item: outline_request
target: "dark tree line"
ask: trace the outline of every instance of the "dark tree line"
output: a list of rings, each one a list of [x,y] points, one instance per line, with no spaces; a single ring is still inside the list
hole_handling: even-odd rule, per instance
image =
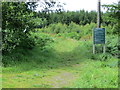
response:
[[[84,25],[88,24],[89,23],[90,25],[91,22],[96,23],[97,13],[98,12],[94,11],[89,12],[84,10],[82,10],[78,11],[74,12],[76,11],[71,11],[63,12],[65,11],[60,12],[56,12],[48,13],[47,14],[43,12],[40,12],[36,13],[36,17],[42,18],[42,19],[46,18],[46,19],[48,23],[47,22],[48,25],[54,23],[58,23],[58,22],[69,25],[72,21],[73,22],[77,24]]]

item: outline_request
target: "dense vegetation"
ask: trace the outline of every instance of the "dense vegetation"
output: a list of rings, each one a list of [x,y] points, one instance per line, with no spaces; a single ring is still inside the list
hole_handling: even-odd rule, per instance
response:
[[[47,87],[61,87],[84,88],[109,88],[107,87],[114,88],[118,88],[117,78],[118,80],[117,74],[118,64],[119,52],[119,48],[118,38],[119,28],[118,21],[120,17],[118,4],[107,5],[103,5],[103,7],[108,8],[107,12],[102,13],[102,18],[101,27],[106,29],[106,53],[104,54],[101,53],[102,51],[101,45],[97,45],[96,54],[92,54],[92,31],[96,26],[96,21],[97,11],[91,11],[89,12],[84,10],[76,11],[67,11],[66,13],[60,3],[49,1],[51,2],[44,2],[44,6],[42,11],[35,12],[35,8],[37,7],[37,3],[25,2],[3,2],[2,5],[2,46],[3,58],[2,62],[3,66],[3,87],[9,87],[7,88],[14,87],[38,87],[42,88]],[[61,78],[65,79],[66,83],[60,80],[53,82],[55,78]],[[50,8],[57,6],[55,11]],[[73,80],[69,78],[75,77],[77,77]],[[67,71],[67,75],[62,75]],[[63,73],[59,75],[59,72]],[[55,75],[59,76],[61,77],[57,77]],[[70,79],[72,81],[67,81]],[[12,81],[14,83],[9,83]],[[35,80],[39,80],[38,82]],[[57,84],[59,81],[59,85]]]
[[[96,23],[96,17],[97,13],[94,11],[89,12],[84,10],[79,10],[81,11],[75,11],[77,12],[74,11],[70,12],[72,11],[63,12],[65,11],[61,12],[49,13],[47,14],[42,12],[38,12],[36,15],[37,17],[42,18],[46,18],[48,22],[47,25],[51,24],[52,23],[59,23],[59,22],[63,24],[67,24],[68,25],[72,22],[77,23],[75,24],[85,25],[85,24],[93,22]]]
[[[4,54],[8,52],[12,52],[10,51],[14,49],[17,47],[21,47],[25,49],[31,48],[33,43],[32,44],[32,39],[29,38],[30,34],[29,33],[31,30],[32,32],[35,22],[32,21],[33,17],[33,12],[27,7],[29,7],[29,3],[25,3],[21,2],[23,3],[17,2],[16,3],[10,2],[3,2],[2,5],[2,15],[3,19],[2,24],[2,38],[3,43],[2,47],[3,53]],[[34,7],[34,2],[33,5]]]

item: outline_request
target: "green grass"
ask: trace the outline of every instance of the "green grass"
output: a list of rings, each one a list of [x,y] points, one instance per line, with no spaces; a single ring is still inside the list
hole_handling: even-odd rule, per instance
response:
[[[31,51],[27,54],[29,55],[23,55],[25,56],[20,59],[25,59],[20,62],[17,61],[12,63],[8,66],[7,67],[3,67],[2,86],[4,88],[57,88],[55,87],[63,88],[67,87],[74,88],[116,88],[118,87],[117,83],[118,77],[118,66],[117,68],[118,61],[117,59],[113,57],[108,60],[103,61],[97,60],[92,60],[91,56],[92,54],[92,44],[90,40],[85,42],[81,41],[77,41],[72,39],[53,36],[52,37],[54,38],[55,42],[51,44],[49,49],[42,52],[41,51],[39,47],[33,48],[35,49]]]
[[[102,64],[104,64],[98,61],[99,62],[89,61],[85,64],[88,65],[83,69],[79,75],[81,76],[76,81],[74,85],[75,88],[79,88],[83,87],[81,88],[87,88],[85,87],[90,88],[114,88],[118,87],[118,72],[117,68],[104,67]]]

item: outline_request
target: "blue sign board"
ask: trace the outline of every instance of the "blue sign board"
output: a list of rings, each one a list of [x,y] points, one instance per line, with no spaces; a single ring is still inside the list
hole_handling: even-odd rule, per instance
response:
[[[93,31],[93,40],[94,44],[105,44],[105,28],[95,28]]]

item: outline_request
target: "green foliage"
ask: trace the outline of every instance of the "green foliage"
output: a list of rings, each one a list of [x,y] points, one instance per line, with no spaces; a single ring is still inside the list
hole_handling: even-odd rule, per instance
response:
[[[79,25],[74,23],[75,22],[71,22],[68,27],[68,32],[67,30],[68,34],[70,32],[75,32],[78,33],[76,32],[80,33],[81,32],[79,28]]]
[[[40,29],[40,31],[44,32],[57,34],[60,33],[64,33],[67,29],[67,25],[65,24],[58,23],[56,24],[51,24],[47,27]],[[38,29],[38,31],[39,31],[39,30]]]
[[[26,50],[30,50],[34,48],[35,44],[34,38],[33,38],[30,36],[25,38],[25,36],[21,38],[21,42],[19,44],[16,48],[16,49],[19,48]]]
[[[120,52],[118,48],[119,48],[119,45],[120,43],[118,43],[118,36],[116,35],[110,35],[112,36],[108,36],[107,39],[106,46],[107,44],[107,50],[106,51],[114,56],[119,57]]]
[[[23,42],[22,41],[20,45],[23,45],[18,47],[14,50],[11,51],[13,52],[9,54],[9,52],[7,55],[3,55],[3,57],[2,64],[3,62],[4,66],[8,66],[19,62],[29,61],[29,58],[28,58],[31,53],[30,52],[31,48],[35,47],[33,48],[39,48],[40,51],[38,52],[45,53],[43,52],[48,52],[48,50],[52,48],[51,43],[54,42],[53,38],[46,34],[42,33],[31,33],[32,36],[27,39],[29,40],[22,40]],[[29,48],[29,50],[28,50],[25,48]],[[36,52],[35,52],[33,53],[38,53]]]
[[[75,32],[71,32],[69,33],[63,34],[64,37],[69,38],[75,39],[78,40],[81,38],[80,34],[79,34]]]
[[[3,54],[4,54],[8,52],[9,52],[19,46],[23,46],[24,50],[25,49],[29,48],[30,43],[31,44],[32,44],[30,39],[29,38],[30,34],[28,33],[33,30],[34,24],[35,23],[31,21],[33,14],[32,10],[29,9],[29,5],[28,3],[20,2],[2,2],[2,19],[3,17],[2,26],[2,37],[3,41],[2,39],[3,47],[2,45]],[[24,47],[24,46],[28,45],[27,44],[29,45],[26,47]],[[25,45],[21,45],[24,43]]]
[[[45,19],[40,18],[36,17],[32,19],[31,18],[31,22],[34,22],[34,27],[37,28],[41,28],[46,26],[47,24],[47,20]]]
[[[62,33],[67,29],[66,26],[67,25],[62,25],[61,23],[57,23],[57,24],[50,25],[50,32],[52,32],[56,34],[61,33]]]
[[[119,5],[120,3],[120,1],[118,1],[118,3],[116,3],[108,5],[103,5],[103,7],[107,8],[107,13],[108,11],[109,15],[112,15],[110,17],[114,19],[119,19],[120,18],[119,14],[120,15],[119,11],[120,9]]]
[[[46,19],[48,23],[48,25],[56,23],[60,23],[69,25],[72,21],[73,22],[77,24],[84,25],[92,23],[96,23],[96,19],[97,13],[96,11],[90,11],[90,12],[83,10],[79,10],[81,11],[71,11],[73,12],[69,11],[65,12],[66,11],[58,12],[47,13],[43,12],[39,12],[35,15],[38,16],[40,18],[46,18]]]
[[[92,36],[92,30],[95,28],[96,24],[94,23],[84,25],[86,26],[76,24],[73,22],[72,22],[68,25],[59,23],[55,24],[51,24],[47,27],[39,29],[37,29],[37,31],[44,32],[48,33],[57,34],[57,36],[60,36],[72,38],[78,40],[83,36],[87,35]]]
[[[89,57],[93,60],[105,61],[108,60],[113,57],[112,55],[108,53],[102,54],[101,55],[102,51],[101,53],[97,53],[93,55],[92,55]]]
[[[109,5],[103,5],[104,8],[107,8],[107,12],[103,15],[103,22],[105,25],[109,25],[110,24],[113,28],[114,26],[113,30],[113,34],[119,34],[119,28],[120,28],[118,23],[120,20],[120,12],[119,14],[120,7],[119,6],[120,2],[118,0],[118,3],[116,3]]]
[[[40,47],[42,51],[46,50],[47,47],[50,47],[49,44],[50,46],[50,43],[54,42],[53,38],[51,37],[49,37],[51,36],[43,33],[36,32],[38,33],[32,33],[32,37],[34,37],[35,45],[36,47]]]
[[[81,32],[82,37],[83,36],[87,35],[91,35],[92,37],[92,31],[96,26],[96,24],[94,23],[89,23],[91,24],[87,24],[83,26],[83,25],[80,26]]]

